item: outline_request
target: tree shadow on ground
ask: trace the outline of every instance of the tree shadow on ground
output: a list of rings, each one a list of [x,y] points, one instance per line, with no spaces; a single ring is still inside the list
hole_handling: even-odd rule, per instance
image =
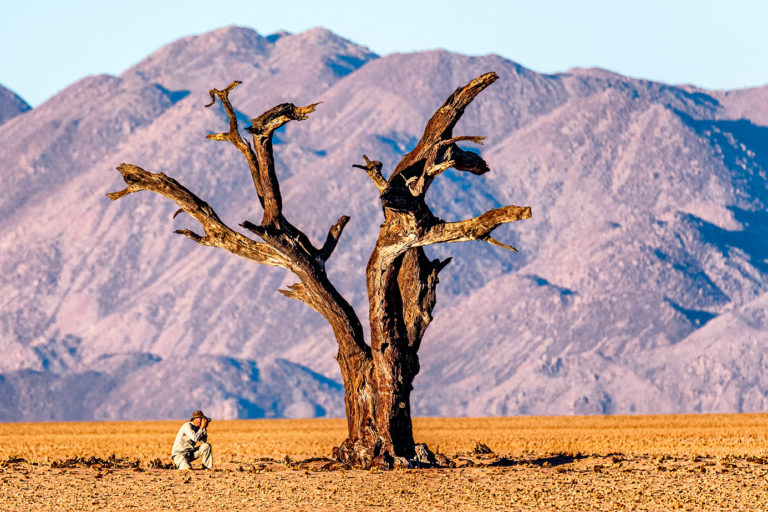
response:
[[[533,459],[501,457],[495,461],[486,464],[491,467],[503,467],[519,465],[533,465],[541,467],[554,467],[575,462],[577,460],[588,458],[588,455],[578,453],[576,454],[558,454],[550,456]]]

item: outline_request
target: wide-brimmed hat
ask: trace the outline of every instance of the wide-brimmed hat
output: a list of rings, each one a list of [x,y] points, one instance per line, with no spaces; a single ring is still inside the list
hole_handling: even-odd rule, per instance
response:
[[[201,410],[197,410],[193,412],[191,419],[193,420],[197,418],[203,418],[207,420],[209,420],[208,419]]]

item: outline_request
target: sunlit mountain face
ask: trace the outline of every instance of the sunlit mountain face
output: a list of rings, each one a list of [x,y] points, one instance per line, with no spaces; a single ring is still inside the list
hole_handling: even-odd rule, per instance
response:
[[[306,122],[292,123],[277,133],[274,148],[286,217],[319,244],[342,213],[352,217],[328,266],[329,276],[367,324],[365,268],[382,220],[378,191],[361,170],[352,168],[365,155],[383,162],[385,177],[416,143],[429,116],[455,88],[490,70],[501,78],[472,103],[454,133],[487,137],[478,150],[493,170],[484,176],[448,171],[438,177],[427,198],[437,216],[456,221],[504,204],[531,205],[534,218],[497,229],[493,237],[519,248],[519,254],[479,242],[431,248],[431,257],[455,257],[441,275],[434,318],[420,350],[421,368],[413,394],[414,415],[493,415],[758,411],[768,410],[768,216],[766,212],[768,157],[768,88],[713,92],[634,79],[593,68],[544,76],[498,56],[472,57],[441,51],[379,56],[324,29],[264,37],[246,28],[228,27],[168,44],[118,77],[102,75],[81,79],[32,111],[17,95],[0,88],[0,351],[0,420],[181,418],[200,407],[219,418],[343,416],[344,410],[334,335],[319,314],[275,291],[296,281],[285,270],[257,265],[174,234],[174,229],[196,229],[192,219],[174,216],[175,204],[152,193],[135,194],[113,203],[103,194],[124,188],[115,167],[124,161],[170,175],[207,201],[230,227],[262,216],[246,163],[232,145],[206,140],[206,134],[226,130],[227,118],[219,106],[204,108],[212,88],[243,81],[230,97],[243,123],[279,103],[322,103]]]

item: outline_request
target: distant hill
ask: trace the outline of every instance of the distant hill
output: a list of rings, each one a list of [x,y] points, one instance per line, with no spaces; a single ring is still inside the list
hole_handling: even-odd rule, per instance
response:
[[[231,227],[261,214],[246,165],[233,147],[204,139],[227,123],[221,108],[204,109],[209,89],[242,80],[231,99],[245,120],[280,102],[323,102],[307,122],[293,123],[277,135],[275,155],[287,217],[317,242],[342,213],[352,218],[329,265],[329,275],[367,323],[364,266],[374,244],[381,216],[377,192],[361,171],[350,168],[366,154],[383,162],[385,175],[417,141],[428,117],[454,88],[489,70],[501,77],[469,107],[455,133],[488,137],[480,149],[493,171],[481,177],[447,171],[429,193],[437,215],[450,220],[475,215],[501,204],[531,205],[534,218],[499,230],[494,236],[521,249],[517,255],[479,242],[435,248],[433,254],[456,257],[441,275],[435,319],[425,338],[413,397],[415,415],[478,415],[759,411],[768,406],[766,331],[768,279],[768,216],[765,212],[768,130],[764,89],[713,92],[634,79],[594,68],[544,76],[498,56],[471,57],[440,51],[379,56],[324,29],[263,37],[246,28],[228,27],[166,45],[118,77],[96,76],[81,80],[33,110],[0,126],[0,157],[3,186],[0,195],[0,350],[0,386],[10,398],[0,409],[0,420],[176,417],[193,408],[217,410],[217,417],[344,415],[335,340],[322,318],[300,303],[282,299],[275,289],[294,282],[285,271],[252,264],[172,234],[173,229],[194,226],[187,218],[171,219],[175,205],[152,194],[137,194],[113,204],[103,193],[123,188],[115,166],[124,161],[169,174],[208,201]],[[85,398],[76,407],[62,397],[74,391]],[[191,389],[188,402],[179,403],[178,392]]]
[[[12,91],[0,85],[0,124],[18,115],[27,111],[31,108],[24,100]]]

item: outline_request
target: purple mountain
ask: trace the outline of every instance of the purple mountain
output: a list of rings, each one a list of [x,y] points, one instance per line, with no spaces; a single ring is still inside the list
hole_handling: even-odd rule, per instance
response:
[[[174,177],[209,202],[229,225],[260,218],[260,208],[243,158],[231,146],[206,140],[205,134],[222,130],[227,120],[220,108],[204,109],[209,89],[242,80],[231,100],[245,119],[287,100],[299,104],[323,102],[308,121],[290,125],[278,135],[275,151],[286,216],[317,242],[342,213],[352,218],[329,265],[330,278],[366,320],[364,269],[381,221],[376,190],[363,173],[350,167],[367,154],[389,169],[417,142],[427,118],[454,88],[491,69],[501,77],[470,106],[455,133],[487,136],[481,152],[493,171],[481,177],[448,171],[432,186],[431,202],[442,219],[465,218],[502,204],[531,205],[534,219],[497,230],[494,236],[521,249],[517,255],[480,242],[435,248],[432,254],[455,259],[442,273],[435,318],[424,341],[413,400],[416,415],[461,415],[760,411],[768,408],[768,348],[768,244],[767,240],[768,88],[715,92],[633,79],[594,68],[544,76],[498,56],[471,57],[439,51],[381,56],[322,29],[263,37],[246,28],[229,27],[170,43],[118,77],[98,76],[78,81],[42,105],[0,125],[0,156],[3,187],[0,191],[0,348],[0,388],[8,398],[0,408],[0,420],[181,417],[200,406],[218,417],[280,417],[344,415],[335,341],[324,320],[300,303],[280,298],[275,289],[294,282],[289,274],[199,246],[171,231],[194,226],[187,218],[171,219],[175,205],[158,196],[140,193],[113,204],[103,194],[123,187],[114,166],[127,161]]]

